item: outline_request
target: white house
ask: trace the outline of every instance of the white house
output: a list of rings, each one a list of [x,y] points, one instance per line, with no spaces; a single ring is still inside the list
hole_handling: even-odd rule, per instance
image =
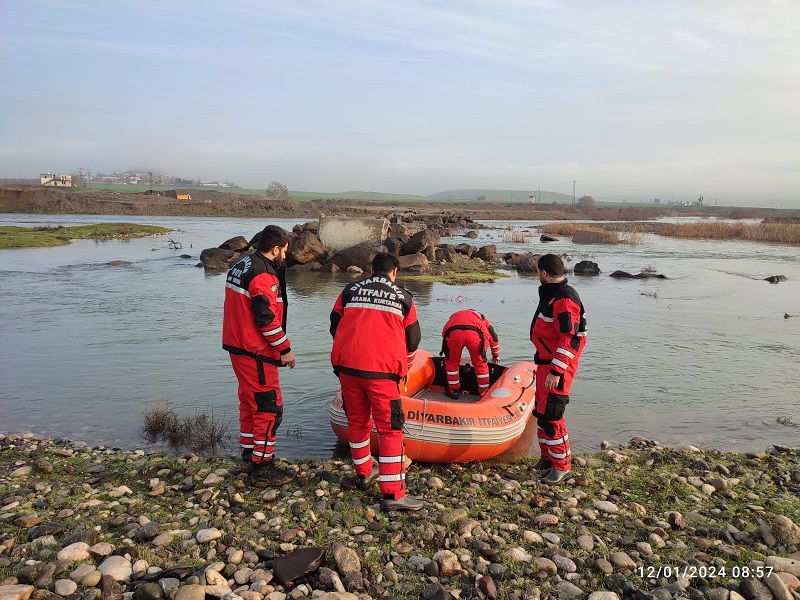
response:
[[[40,175],[40,181],[42,186],[59,187],[72,187],[72,175],[63,175],[57,176],[51,173],[44,173]]]

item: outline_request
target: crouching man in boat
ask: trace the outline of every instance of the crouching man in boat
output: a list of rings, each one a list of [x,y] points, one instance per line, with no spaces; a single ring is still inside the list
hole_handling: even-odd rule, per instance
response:
[[[422,501],[406,495],[403,424],[405,420],[398,385],[413,362],[421,337],[421,333],[412,296],[407,290],[395,284],[399,263],[397,256],[379,252],[373,259],[371,275],[346,286],[337,299],[330,317],[333,340],[331,363],[340,381],[344,408],[347,417],[349,444],[358,480],[356,485],[364,491],[377,476],[383,498],[382,507],[386,510],[419,510],[424,506]],[[373,420],[379,436],[379,463],[375,465],[370,452],[370,437]]]
[[[261,232],[256,251],[242,258],[232,266],[227,275],[224,305],[222,342],[224,349],[229,352],[231,363],[238,381],[240,440],[242,451],[242,472],[249,473],[247,483],[256,487],[279,486],[290,482],[293,476],[292,472],[275,464],[274,457],[277,430],[282,421],[283,403],[278,374],[278,366],[294,367],[296,360],[286,333],[287,302],[284,261],[290,237],[287,231],[271,224]]]
[[[467,347],[477,380],[479,392],[481,396],[489,389],[490,383],[489,367],[486,358],[487,349],[491,349],[493,363],[498,364],[500,359],[500,348],[498,336],[488,319],[478,311],[469,309],[458,311],[452,314],[442,330],[443,341],[440,355],[445,356],[445,367],[447,380],[446,395],[457,400],[459,396],[460,385],[459,372],[460,362],[463,349]]]
[[[539,302],[531,324],[530,338],[536,349],[534,361],[536,365],[536,404],[534,414],[538,421],[537,433],[541,456],[535,468],[548,471],[541,482],[552,484],[560,482],[571,469],[570,445],[564,415],[569,399],[571,384],[578,367],[580,355],[585,345],[587,328],[584,308],[577,292],[569,285],[564,275],[564,265],[561,258],[553,254],[545,254],[538,260],[539,283]]]

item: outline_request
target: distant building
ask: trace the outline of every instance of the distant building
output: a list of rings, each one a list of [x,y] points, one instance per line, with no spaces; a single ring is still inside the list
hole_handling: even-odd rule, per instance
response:
[[[42,186],[53,187],[72,187],[72,175],[61,175],[57,176],[51,173],[42,173],[40,176],[40,183]]]

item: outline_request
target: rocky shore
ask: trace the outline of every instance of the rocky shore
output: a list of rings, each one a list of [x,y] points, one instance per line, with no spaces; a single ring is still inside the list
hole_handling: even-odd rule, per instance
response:
[[[571,477],[557,487],[544,486],[529,459],[508,464],[412,465],[408,472],[409,492],[426,500],[426,508],[415,514],[381,512],[377,487],[365,492],[342,488],[342,476],[353,472],[349,461],[319,459],[287,463],[296,474],[294,482],[279,489],[249,489],[235,472],[233,459],[204,459],[194,455],[168,456],[85,445],[79,442],[0,434],[0,600],[162,600],[267,600],[405,598],[444,600],[484,597],[529,600],[544,598],[638,599],[705,598],[716,600],[800,598],[800,450],[776,447],[768,452],[733,454],[709,450],[660,448],[656,442],[638,438],[621,448],[608,447],[592,456],[575,456]]]

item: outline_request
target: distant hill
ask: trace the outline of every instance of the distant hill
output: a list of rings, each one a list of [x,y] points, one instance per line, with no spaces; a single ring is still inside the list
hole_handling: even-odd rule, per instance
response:
[[[475,201],[482,196],[488,202],[504,202],[527,203],[531,202],[531,196],[536,196],[536,203],[550,203],[555,202],[572,204],[572,195],[542,190],[508,190],[486,189],[457,189],[437,193],[427,196],[431,199],[455,201],[461,200],[466,201]]]

